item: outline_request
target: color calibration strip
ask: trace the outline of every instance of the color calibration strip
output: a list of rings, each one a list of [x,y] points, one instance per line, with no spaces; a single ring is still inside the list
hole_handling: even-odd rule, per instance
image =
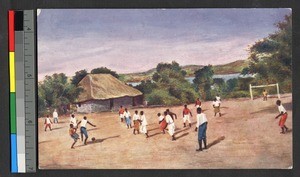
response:
[[[35,50],[34,46],[35,41],[34,26],[34,10],[27,10],[23,11],[8,11],[9,23],[9,63],[10,85],[10,119],[11,141],[11,172],[15,173],[36,172],[36,134],[35,91]]]
[[[15,78],[15,42],[15,37],[14,30],[15,32],[14,26],[15,16],[15,12],[13,11],[9,11],[9,64],[10,84],[10,121],[11,141],[11,172],[13,173],[17,173],[18,171],[17,150],[17,144],[16,125],[16,105]]]

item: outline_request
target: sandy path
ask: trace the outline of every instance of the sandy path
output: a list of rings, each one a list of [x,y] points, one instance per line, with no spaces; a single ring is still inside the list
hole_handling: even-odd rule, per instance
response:
[[[96,114],[87,114],[88,120],[97,125],[97,127],[88,126],[88,130],[89,136],[97,139],[95,143],[90,143],[84,147],[80,141],[75,145],[75,149],[70,149],[72,141],[68,134],[69,117],[60,117],[60,123],[53,126],[53,131],[44,132],[43,127],[43,119],[39,119],[39,165],[41,169],[117,169],[123,168],[164,169],[191,169],[246,168],[282,168],[286,169],[292,165],[292,133],[280,134],[280,128],[278,125],[278,120],[273,119],[279,113],[275,104],[276,98],[270,98],[266,103],[259,99],[251,101],[247,98],[239,99],[223,100],[221,107],[222,117],[214,117],[211,102],[206,102],[202,105],[208,118],[208,125],[207,136],[209,149],[202,152],[196,152],[195,149],[198,148],[197,138],[197,134],[194,130],[195,124],[191,128],[183,128],[182,121],[182,106],[172,107],[169,109],[178,115],[178,119],[175,120],[177,141],[173,142],[168,134],[161,134],[158,126],[158,122],[156,114],[165,110],[165,108],[145,108],[137,110],[144,110],[146,116],[149,124],[148,128],[149,132],[150,138],[146,139],[144,134],[132,135],[132,129],[127,129],[124,123],[120,123],[116,113],[108,112]],[[287,94],[282,96],[282,101],[288,112],[287,126],[292,128],[292,94]],[[193,105],[189,105],[194,115],[196,110]],[[81,119],[83,115],[77,115],[77,118]],[[191,120],[195,123],[195,114]],[[135,110],[128,110],[133,114]]]

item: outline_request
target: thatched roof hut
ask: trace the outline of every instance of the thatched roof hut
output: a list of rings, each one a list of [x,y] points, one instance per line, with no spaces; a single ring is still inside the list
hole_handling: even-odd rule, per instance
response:
[[[138,90],[125,84],[116,78],[109,74],[87,74],[79,83],[79,87],[83,88],[83,92],[79,96],[77,100],[78,106],[77,112],[97,112],[109,110],[116,109],[121,105],[128,107],[130,106],[134,106],[142,104],[143,100],[143,94]]]

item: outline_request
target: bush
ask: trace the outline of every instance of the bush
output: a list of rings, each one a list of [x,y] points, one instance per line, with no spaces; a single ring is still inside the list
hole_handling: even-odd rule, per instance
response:
[[[232,78],[234,79],[229,79],[226,83],[226,92],[230,92],[234,90],[234,88],[235,90],[238,85],[238,79],[236,78]]]
[[[196,91],[192,89],[188,89],[184,91],[185,97],[187,99],[186,103],[193,103],[199,96],[200,95],[196,92],[194,92]]]
[[[149,94],[147,94],[145,95],[146,99],[147,100],[149,105],[168,105],[166,106],[173,105],[180,105],[181,103],[182,102],[178,99],[168,94],[170,93],[166,92],[168,91],[155,89],[154,91]]]
[[[182,97],[182,90],[178,88],[174,87],[170,87],[169,90],[170,95],[171,95],[177,98],[177,99],[181,99]]]
[[[253,83],[254,82],[254,78],[248,77],[250,78],[238,78],[238,82],[239,90],[241,90],[245,91],[247,90],[248,92],[249,88],[249,84]]]
[[[153,89],[157,88],[157,85],[149,80],[145,81],[142,81],[140,85],[135,86],[134,88],[138,89],[140,91],[145,94],[151,93]]]
[[[250,98],[250,94],[249,91],[235,91],[230,93],[225,97],[233,98],[248,97]]]
[[[287,79],[288,80],[283,81],[285,82],[279,83],[280,94],[281,93],[291,93],[292,91],[292,81]]]

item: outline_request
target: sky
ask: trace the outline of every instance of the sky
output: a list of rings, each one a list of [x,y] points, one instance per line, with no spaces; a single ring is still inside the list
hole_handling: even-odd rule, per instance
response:
[[[106,67],[120,73],[130,73],[146,71],[155,67],[158,63],[175,61],[182,65],[188,65],[192,64],[201,65],[213,64],[211,65],[223,64],[242,59],[247,59],[249,46],[277,30],[274,24],[284,19],[284,16],[291,13],[291,9],[277,8],[271,9],[42,9],[37,18],[38,38],[38,74],[39,80],[43,79],[45,75],[50,75],[62,72],[69,76],[73,76],[75,72],[84,69],[89,70],[99,67]]]

